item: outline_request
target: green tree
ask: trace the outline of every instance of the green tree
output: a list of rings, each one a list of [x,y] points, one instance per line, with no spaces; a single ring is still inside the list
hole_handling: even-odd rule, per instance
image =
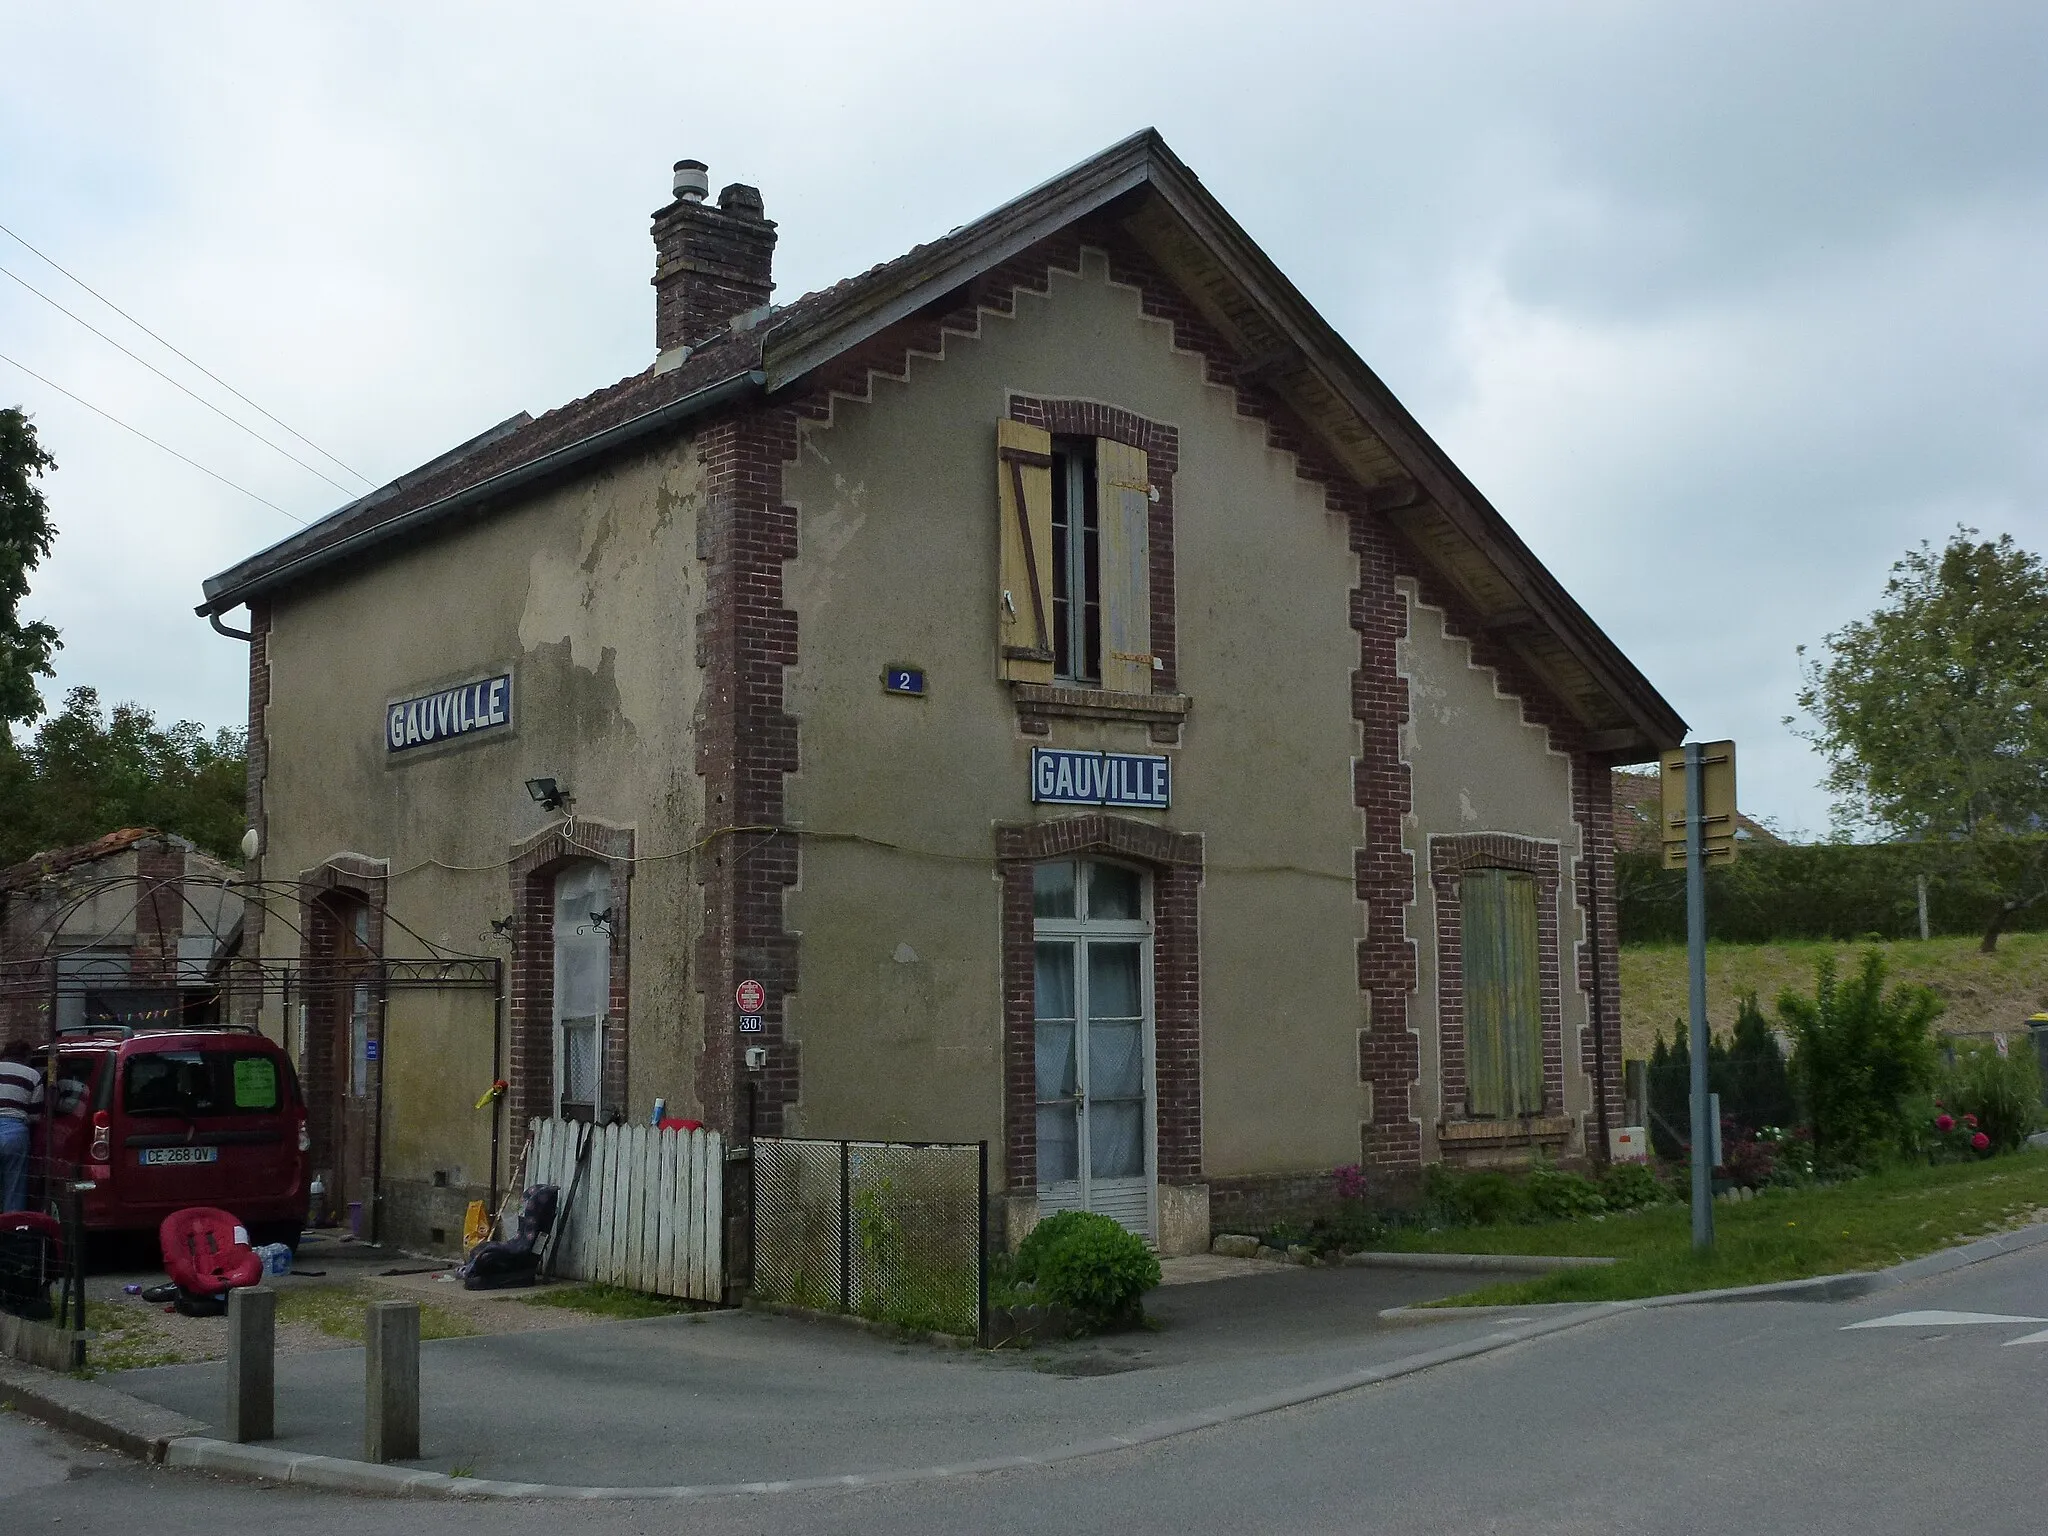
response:
[[[1928,988],[1902,984],[1885,993],[1885,963],[1880,951],[1867,951],[1854,975],[1842,981],[1832,954],[1818,961],[1813,996],[1786,989],[1778,999],[1778,1011],[1795,1043],[1791,1069],[1814,1136],[1815,1155],[1831,1166],[1862,1166],[1906,1151],[1913,1143],[1912,1100],[1932,1088],[1937,1072],[1937,1050],[1931,1031],[1943,1005]]]
[[[39,480],[44,471],[57,467],[53,458],[39,446],[33,424],[20,408],[0,408],[0,726],[32,720],[44,710],[35,679],[54,675],[49,658],[60,643],[56,629],[43,621],[22,622],[18,605],[27,594],[29,575],[49,553],[54,533]]]
[[[2048,897],[2048,587],[2048,566],[2007,536],[1980,541],[1973,529],[1959,528],[1941,550],[1924,543],[1893,566],[1883,603],[1871,616],[1826,636],[1824,658],[1807,662],[1799,703],[1817,724],[1808,735],[1826,756],[1839,824],[1929,844],[1964,861],[1991,908],[1981,947],[1991,953],[2008,918]]]
[[[93,688],[70,689],[61,710],[44,721],[26,747],[0,746],[0,803],[12,808],[0,828],[0,863],[12,863],[41,850],[83,843],[127,826],[151,826],[185,836],[216,856],[237,861],[244,824],[245,759],[242,732],[223,729],[209,737],[199,724],[187,720],[160,728],[151,712],[133,703],[117,704],[108,715]]]

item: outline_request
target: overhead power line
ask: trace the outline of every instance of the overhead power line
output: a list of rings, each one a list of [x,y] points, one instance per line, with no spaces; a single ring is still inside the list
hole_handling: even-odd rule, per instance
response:
[[[367,486],[373,487],[377,483],[286,423],[180,349],[4,224],[0,224],[0,231],[184,361],[299,441]]]
[[[6,354],[0,352],[0,361],[8,364],[67,398],[234,490],[268,507],[302,526],[307,526],[306,521],[259,494],[242,486],[77,395]]]
[[[352,499],[358,494],[341,482],[261,434],[158,367],[7,268],[0,266],[0,273],[147,369],[259,442],[313,474]]]

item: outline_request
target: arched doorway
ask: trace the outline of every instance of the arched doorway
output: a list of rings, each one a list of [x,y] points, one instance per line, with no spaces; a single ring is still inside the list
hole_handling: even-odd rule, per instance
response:
[[[340,887],[322,894],[310,905],[307,938],[313,962],[307,985],[301,1046],[313,1170],[325,1186],[327,1210],[345,1221],[352,1202],[363,1205],[365,1233],[372,1229],[370,1202],[374,1201],[376,1112],[383,1002],[377,950],[377,917],[365,896]]]
[[[1037,1199],[1040,1214],[1075,1208],[1097,1211],[1148,1238],[1155,1236],[1155,1093],[1151,881],[1136,868],[1101,860],[1067,859],[1039,863],[1033,870]]]

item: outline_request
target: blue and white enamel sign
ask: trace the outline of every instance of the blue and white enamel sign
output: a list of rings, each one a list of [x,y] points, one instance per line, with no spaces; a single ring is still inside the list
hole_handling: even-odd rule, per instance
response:
[[[385,731],[387,751],[392,753],[507,726],[512,718],[512,678],[509,673],[464,683],[435,693],[395,702],[387,707]]]
[[[1031,800],[1035,803],[1097,805],[1166,810],[1170,804],[1170,765],[1168,757],[1052,748],[1032,748]]]

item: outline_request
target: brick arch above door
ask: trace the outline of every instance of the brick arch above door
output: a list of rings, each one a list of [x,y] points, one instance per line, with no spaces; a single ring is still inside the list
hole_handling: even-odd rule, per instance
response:
[[[609,1011],[602,1061],[600,1120],[606,1108],[626,1110],[630,1040],[629,961],[631,882],[636,836],[634,829],[578,816],[549,825],[513,846],[508,875],[514,909],[513,958],[509,1006],[508,1072],[512,1122],[521,1136],[531,1119],[551,1117],[554,1109],[554,889],[556,874],[572,863],[595,862],[609,866],[611,895],[611,965]]]
[[[1037,864],[1061,858],[1101,858],[1143,865],[1152,877],[1154,1016],[1154,1084],[1157,1130],[1156,1177],[1165,1183],[1194,1183],[1202,1175],[1199,901],[1204,856],[1202,835],[1178,832],[1120,816],[1094,813],[1051,821],[997,826],[997,869],[1001,881],[1004,1110],[1004,1183],[1011,1192],[1025,1192],[1036,1187],[1035,930],[1032,872]]]

